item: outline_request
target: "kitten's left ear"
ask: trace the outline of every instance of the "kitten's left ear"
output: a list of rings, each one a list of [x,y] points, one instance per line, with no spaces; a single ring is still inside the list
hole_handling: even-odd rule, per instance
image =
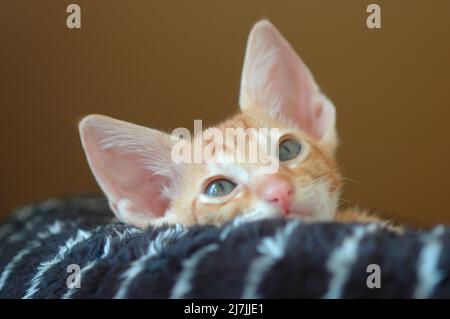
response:
[[[240,104],[242,111],[248,111],[255,107],[262,108],[268,114],[298,127],[315,139],[322,141],[333,150],[336,146],[337,142],[335,127],[335,109],[332,103],[320,90],[308,68],[298,56],[290,45],[270,22],[264,20],[257,23],[251,31],[248,39],[241,81]]]

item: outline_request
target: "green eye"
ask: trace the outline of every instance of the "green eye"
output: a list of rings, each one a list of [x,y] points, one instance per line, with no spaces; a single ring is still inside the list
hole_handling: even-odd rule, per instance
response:
[[[286,161],[294,158],[300,153],[301,149],[301,145],[297,140],[290,138],[281,142],[279,146],[279,160],[282,161]]]
[[[233,190],[236,186],[236,184],[228,180],[224,179],[218,179],[209,183],[206,188],[204,192],[206,195],[214,197],[224,196],[232,192]]]

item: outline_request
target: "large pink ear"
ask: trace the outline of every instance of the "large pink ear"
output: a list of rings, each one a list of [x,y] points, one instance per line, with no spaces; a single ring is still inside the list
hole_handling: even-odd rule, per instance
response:
[[[254,107],[263,108],[266,113],[300,128],[314,138],[325,142],[334,148],[336,143],[335,122],[335,109],[332,103],[320,91],[311,73],[307,67],[295,52],[290,45],[270,22],[264,20],[255,24],[249,35],[241,80],[240,105],[244,111]]]
[[[111,208],[121,221],[143,228],[156,219],[164,217],[169,205],[169,199],[164,192],[173,182],[176,174],[176,169],[171,159],[172,140],[170,135],[151,129],[99,115],[89,115],[80,122],[79,126],[82,143],[91,169],[96,178],[99,185],[108,198]]]

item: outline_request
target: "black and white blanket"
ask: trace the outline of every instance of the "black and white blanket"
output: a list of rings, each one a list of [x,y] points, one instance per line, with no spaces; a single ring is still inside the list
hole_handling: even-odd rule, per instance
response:
[[[115,221],[104,198],[75,197],[66,199],[52,199],[40,204],[27,206],[19,209],[0,225],[0,298],[355,298],[450,298],[450,228],[440,226],[428,231],[407,231],[401,235],[376,224],[349,224],[327,223],[308,224],[293,220],[268,220],[246,223],[238,219],[220,228],[197,226],[187,229],[179,225],[142,231]]]

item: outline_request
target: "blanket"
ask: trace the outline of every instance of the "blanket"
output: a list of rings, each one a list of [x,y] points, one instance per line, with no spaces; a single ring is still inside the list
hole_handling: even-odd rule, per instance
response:
[[[306,223],[298,220],[271,219],[249,222],[238,218],[221,227],[200,225],[187,228],[180,225],[170,225],[142,230],[121,223],[114,218],[105,199],[101,197],[80,196],[61,199],[53,199],[19,208],[0,224],[0,298],[403,298],[450,298],[450,229],[442,225],[426,231],[408,230],[400,233],[387,229],[380,224]]]

